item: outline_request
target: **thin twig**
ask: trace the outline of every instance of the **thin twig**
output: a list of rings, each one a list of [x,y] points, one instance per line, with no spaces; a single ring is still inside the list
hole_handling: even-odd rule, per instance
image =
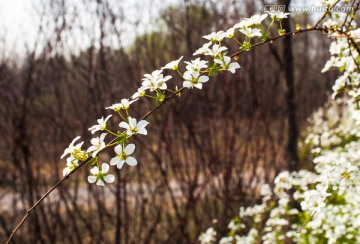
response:
[[[314,27],[316,28],[327,15],[329,13],[329,9],[334,7],[340,0],[337,0],[324,14],[317,22]]]
[[[14,229],[5,244],[9,244],[12,239],[17,231],[18,231],[30,214],[32,212],[37,208],[46,197],[73,174],[79,170],[82,167],[94,158],[90,157],[82,163],[76,168],[72,171],[66,176],[61,179],[44,194],[33,206],[26,211],[26,213],[21,220]],[[314,27],[309,29],[304,29],[287,33],[277,36],[266,41],[257,43],[251,47],[254,48],[276,40],[289,35],[294,35],[299,34],[304,32],[315,31],[327,31],[323,28]],[[148,117],[157,110],[163,105],[169,101],[177,95],[184,91],[186,89],[183,87],[166,98],[158,105],[141,117],[142,120]],[[246,51],[242,50],[230,55],[230,57],[234,57]],[[113,143],[118,138],[114,138],[113,140],[108,143],[109,144]],[[99,153],[104,150],[103,148]]]
[[[14,229],[5,244],[9,244],[12,239],[14,235],[20,228],[23,224],[30,214],[30,213],[34,211],[41,202],[52,192],[73,174],[77,171],[82,167],[93,159],[94,158],[90,157],[87,159],[67,175],[61,179],[46,192],[33,206],[26,211],[26,213],[18,224]],[[175,96],[180,93],[184,90],[184,87],[183,87],[169,96],[169,97],[165,98],[163,102],[162,102],[154,108],[145,114],[141,119],[145,119],[174,97]],[[114,143],[117,138],[114,138],[113,140],[108,143],[109,144]],[[99,153],[104,150],[105,149],[103,149],[99,151]]]
[[[309,219],[303,224],[299,230],[297,230],[297,233],[301,233],[301,232],[311,220],[312,220],[316,213],[316,211],[314,211],[310,218],[311,219]]]
[[[255,48],[255,47],[263,45],[267,43],[271,43],[277,40],[278,39],[282,38],[286,36],[292,35],[296,35],[302,33],[312,31],[327,31],[327,29],[326,28],[312,27],[313,28],[306,29],[302,29],[295,31],[286,33],[282,35],[277,36],[273,38],[268,39],[265,41],[257,43],[251,46],[251,48]],[[239,55],[240,54],[244,52],[246,52],[246,50],[240,50],[240,51],[233,53],[235,54],[230,55],[230,57],[234,57]]]

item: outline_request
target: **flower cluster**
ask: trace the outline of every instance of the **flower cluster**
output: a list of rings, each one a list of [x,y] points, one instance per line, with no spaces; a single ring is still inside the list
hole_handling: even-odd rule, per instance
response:
[[[307,137],[303,146],[313,157],[314,171],[302,170],[295,172],[282,172],[274,179],[274,188],[272,189],[267,185],[263,185],[260,190],[263,203],[245,208],[241,207],[238,216],[231,221],[228,227],[230,231],[227,236],[218,238],[221,243],[294,243],[360,243],[360,234],[358,230],[360,226],[360,173],[359,169],[360,165],[360,98],[360,50],[358,46],[360,29],[357,29],[354,19],[355,14],[334,14],[328,11],[327,18],[323,24],[327,34],[335,39],[330,46],[330,57],[322,71],[323,72],[333,69],[340,71],[340,75],[335,82],[333,98],[340,93],[346,93],[341,100],[333,101],[312,115]],[[284,13],[269,13],[274,21],[288,16]],[[242,26],[244,34],[250,37],[258,35],[256,30],[249,30]],[[323,1],[324,5],[331,7],[340,1]],[[217,239],[213,234],[207,243],[213,243]],[[212,227],[210,233],[215,233]],[[203,236],[207,236],[208,230]]]
[[[65,168],[63,172],[64,176],[68,174],[78,167],[80,161],[85,161],[90,163],[94,166],[91,172],[93,176],[88,178],[89,183],[97,182],[98,185],[104,185],[113,181],[113,177],[106,177],[108,167],[103,163],[103,168],[101,172],[100,167],[99,162],[102,151],[109,147],[113,147],[116,155],[110,160],[110,165],[115,166],[120,169],[126,164],[132,166],[137,165],[137,160],[132,155],[135,149],[135,145],[130,142],[131,137],[137,135],[147,135],[147,126],[149,122],[143,119],[138,120],[131,115],[130,110],[134,103],[143,98],[154,99],[161,103],[166,99],[176,94],[185,89],[202,89],[205,83],[209,81],[211,76],[216,75],[220,72],[224,71],[228,71],[234,74],[241,66],[233,60],[232,56],[228,54],[229,48],[223,44],[225,39],[231,40],[238,45],[241,51],[249,51],[254,40],[265,41],[270,37],[270,28],[276,20],[281,24],[281,20],[287,17],[287,13],[276,13],[270,12],[265,14],[252,16],[241,21],[225,31],[214,32],[208,35],[203,36],[208,42],[192,54],[196,57],[189,61],[182,61],[183,57],[168,63],[161,68],[148,74],[144,74],[141,85],[135,93],[129,98],[122,98],[119,103],[115,103],[105,108],[115,113],[99,118],[96,124],[90,127],[89,131],[93,134],[101,132],[100,136],[96,136],[90,140],[91,146],[86,150],[81,149],[82,143],[75,145],[74,144],[77,139],[73,141],[65,151],[63,155],[70,154]],[[180,88],[171,82],[174,74],[178,76],[182,81],[182,87]],[[111,129],[111,119],[120,118],[119,126],[114,130]],[[267,22],[268,26],[264,25],[266,18],[270,18]],[[169,76],[165,71],[174,73]]]

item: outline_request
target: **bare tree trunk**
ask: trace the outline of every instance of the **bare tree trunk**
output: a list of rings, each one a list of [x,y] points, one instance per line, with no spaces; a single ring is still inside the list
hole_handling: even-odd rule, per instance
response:
[[[288,132],[288,141],[287,145],[288,159],[288,168],[291,172],[297,169],[299,161],[298,154],[297,142],[298,138],[298,126],[296,116],[296,111],[297,109],[295,101],[295,89],[294,82],[295,84],[294,69],[294,59],[292,51],[292,43],[291,36],[286,36],[283,40],[283,46],[284,44],[283,53],[284,65],[285,77],[287,86],[286,97],[287,110]],[[290,24],[290,18],[285,18],[282,22],[283,27],[287,32],[291,31]],[[288,12],[288,8],[292,0],[279,0],[279,4],[287,6],[285,12]]]

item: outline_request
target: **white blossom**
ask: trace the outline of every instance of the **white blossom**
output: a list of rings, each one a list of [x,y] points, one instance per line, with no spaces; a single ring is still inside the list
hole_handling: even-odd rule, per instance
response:
[[[125,163],[131,166],[133,166],[137,165],[137,161],[134,157],[130,156],[134,151],[135,149],[135,145],[133,144],[129,144],[123,149],[122,145],[117,145],[114,149],[114,150],[117,155],[117,156],[111,159],[110,164],[111,165],[116,165],[118,169],[121,169]]]
[[[244,29],[240,29],[239,31],[248,37],[252,38],[256,36],[261,37],[262,35],[260,29],[256,28],[248,28]]]
[[[78,160],[71,156],[72,157],[68,157],[67,160],[66,166],[63,171],[63,176],[66,176],[67,175],[77,167],[79,166],[78,164]]]
[[[104,141],[105,137],[108,134],[106,133],[102,133],[100,136],[92,139],[91,139],[90,143],[91,141],[92,146],[89,147],[87,151],[88,153],[92,152],[92,156],[95,157],[100,151],[104,149],[106,145]]]
[[[116,103],[108,107],[105,108],[107,109],[111,109],[116,112],[120,111],[121,109],[125,110],[129,109],[130,105],[135,101],[129,101],[129,99],[121,99],[121,102],[120,103]]]
[[[73,154],[77,151],[80,151],[82,146],[84,142],[81,142],[76,145],[74,145],[76,141],[77,141],[82,137],[78,136],[77,137],[76,136],[70,144],[69,144],[68,148],[65,149],[63,155],[60,157],[62,158],[67,155],[69,154]]]
[[[178,68],[179,63],[182,59],[183,57],[182,55],[179,59],[172,61],[165,65],[162,69],[164,69],[177,70]]]
[[[167,86],[166,81],[167,81],[173,77],[169,76],[165,76],[165,78],[162,73],[162,70],[156,70],[149,74],[145,74],[143,79],[142,86],[146,89],[150,89],[150,91],[153,91],[158,89],[163,90],[167,89]]]
[[[201,234],[199,238],[200,243],[203,244],[207,244],[215,242],[216,239],[215,238],[217,233],[216,232],[213,228],[210,228],[206,230],[206,232]]]
[[[193,88],[195,87],[199,89],[202,89],[203,83],[207,82],[209,79],[209,77],[204,75],[200,75],[200,73],[196,71],[190,70],[189,70],[184,73],[183,78],[185,79],[183,83],[183,86],[187,88]]]
[[[290,15],[290,13],[286,13],[281,11],[268,11],[268,13],[272,19],[277,20],[281,20],[285,18],[287,18],[288,15]]]
[[[140,134],[147,135],[147,130],[144,128],[150,123],[145,120],[142,120],[138,122],[137,121],[135,118],[129,117],[128,118],[128,122],[124,122],[124,121],[119,124],[119,127],[122,128],[126,129],[127,135],[130,136],[134,134]]]
[[[106,129],[106,122],[113,116],[111,115],[107,116],[104,120],[103,116],[102,118],[97,120],[98,124],[97,125],[93,125],[93,126],[89,128],[89,132],[90,130],[92,134],[93,134],[98,131],[102,131]]]
[[[217,32],[213,32],[210,34],[203,36],[203,38],[209,40],[213,42],[216,41],[220,42],[224,39],[225,35],[224,37],[225,32],[223,31],[219,31]]]
[[[190,61],[192,62],[185,61],[186,65],[187,63],[186,69],[188,70],[192,70],[198,72],[202,71],[201,70],[201,69],[205,69],[208,68],[207,64],[208,62],[204,60],[199,59],[201,58],[195,58],[197,59]]]
[[[93,167],[90,171],[92,175],[88,176],[88,182],[91,183],[95,183],[96,181],[96,185],[103,186],[105,186],[105,182],[108,183],[113,183],[115,179],[115,177],[111,174],[106,173],[108,172],[110,167],[109,166],[107,163],[104,163],[103,162],[101,172],[97,166]]]
[[[231,64],[231,58],[227,56],[223,56],[223,58],[221,59],[216,59],[213,61],[219,64],[220,64],[222,69],[230,71],[231,73],[235,73],[236,69],[240,68],[240,65],[236,62],[232,62]]]

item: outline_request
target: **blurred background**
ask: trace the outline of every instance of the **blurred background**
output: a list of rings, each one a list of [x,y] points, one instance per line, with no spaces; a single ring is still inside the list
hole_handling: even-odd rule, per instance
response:
[[[260,183],[271,182],[278,172],[307,167],[308,159],[306,149],[297,146],[303,139],[308,117],[328,99],[335,73],[320,74],[320,70],[329,56],[328,51],[329,40],[320,33],[307,33],[265,45],[241,55],[238,61],[242,67],[234,76],[227,72],[212,78],[203,90],[194,90],[168,103],[151,116],[148,136],[135,138],[137,166],[111,171],[116,177],[115,183],[103,188],[88,184],[86,180],[90,166],[79,171],[49,196],[29,218],[15,236],[14,243],[196,243],[199,234],[212,224],[216,226],[221,235],[226,233],[228,220],[237,214],[239,206],[257,202]],[[75,136],[80,135],[87,146],[92,136],[87,129],[101,116],[109,114],[105,107],[131,96],[140,85],[142,76],[184,55],[184,60],[191,60],[193,52],[206,42],[202,36],[218,30],[228,29],[241,19],[259,12],[263,4],[289,4],[290,1],[178,0],[123,0],[17,0],[0,2],[0,241],[4,242],[23,215],[62,175],[66,162],[60,159],[64,149]],[[295,29],[295,23],[305,28],[308,22],[314,23],[314,15],[298,12],[283,22],[285,28]],[[133,115],[139,117],[156,104],[150,100],[132,107]],[[113,156],[113,150],[107,150],[103,157],[108,160]],[[230,45],[230,53],[237,52],[238,46]]]

